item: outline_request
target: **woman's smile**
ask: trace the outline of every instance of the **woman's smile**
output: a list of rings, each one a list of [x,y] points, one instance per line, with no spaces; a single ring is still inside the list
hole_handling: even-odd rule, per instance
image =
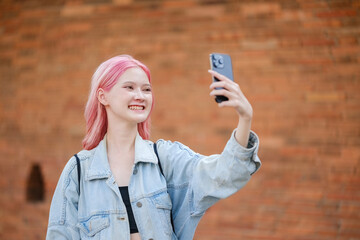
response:
[[[141,105],[130,105],[127,107],[131,110],[138,110],[136,111],[141,110],[145,110],[145,106]]]

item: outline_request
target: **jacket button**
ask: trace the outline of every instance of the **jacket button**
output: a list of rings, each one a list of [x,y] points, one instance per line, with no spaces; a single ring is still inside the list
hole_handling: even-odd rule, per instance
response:
[[[135,176],[138,172],[138,170],[136,169],[135,170],[134,168],[133,173]]]
[[[136,206],[137,204],[137,207],[141,208],[142,207],[142,203],[141,202],[137,202]]]
[[[121,221],[125,220],[125,217],[117,217],[118,220],[123,220]]]

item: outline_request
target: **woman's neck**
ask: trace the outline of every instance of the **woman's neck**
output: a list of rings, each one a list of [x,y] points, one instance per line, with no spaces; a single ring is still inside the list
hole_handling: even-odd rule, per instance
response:
[[[106,135],[107,146],[107,150],[108,154],[113,154],[117,155],[122,153],[125,151],[133,151],[135,146],[135,140],[138,133],[137,126],[137,125],[131,127],[127,126],[123,126],[119,125],[113,126],[108,125],[107,136]]]

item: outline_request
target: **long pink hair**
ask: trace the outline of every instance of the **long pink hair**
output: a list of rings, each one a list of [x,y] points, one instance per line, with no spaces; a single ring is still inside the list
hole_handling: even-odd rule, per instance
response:
[[[86,134],[82,142],[84,149],[89,150],[97,146],[104,137],[107,131],[107,117],[105,107],[98,101],[97,94],[97,90],[101,88],[108,91],[116,84],[120,76],[128,69],[134,67],[140,67],[146,73],[150,83],[151,83],[150,71],[144,64],[128,55],[119,55],[104,62],[99,66],[92,77],[91,87],[89,97],[86,105],[84,114],[86,122]],[[138,132],[143,139],[149,139],[150,135],[150,113],[148,117],[144,122],[138,123]],[[154,103],[152,100],[151,113]]]

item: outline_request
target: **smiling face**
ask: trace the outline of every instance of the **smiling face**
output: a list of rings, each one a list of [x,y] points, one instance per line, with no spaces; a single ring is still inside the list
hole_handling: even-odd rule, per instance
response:
[[[150,113],[153,99],[151,87],[149,80],[145,72],[140,67],[133,67],[126,70],[121,76],[113,87],[108,91],[104,91],[101,87],[98,91],[98,99],[105,107],[109,122],[113,119],[124,121],[135,124],[140,123],[146,120]]]

